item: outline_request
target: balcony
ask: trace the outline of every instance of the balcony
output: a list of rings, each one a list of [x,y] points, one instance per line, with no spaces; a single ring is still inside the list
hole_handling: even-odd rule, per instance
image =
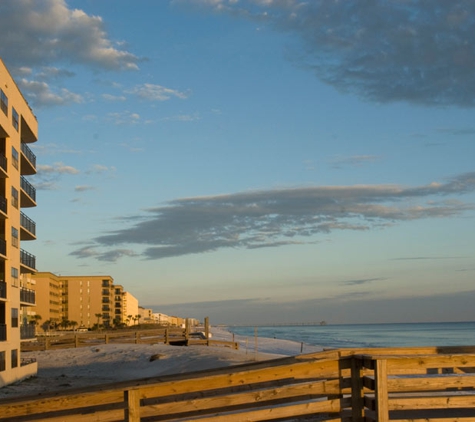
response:
[[[24,267],[26,268],[22,269],[21,273],[35,272],[36,270],[36,257],[33,255],[21,249],[20,252],[20,264]]]
[[[6,259],[7,251],[6,244],[6,240],[2,239],[0,239],[0,258]]]
[[[35,325],[33,324],[22,324],[20,327],[20,339],[24,340],[27,339],[33,339],[36,337],[35,334]]]
[[[6,341],[7,339],[7,328],[6,324],[0,324],[0,341]]]
[[[102,307],[102,311],[109,312],[111,311],[110,307],[106,305],[103,305]]]
[[[7,216],[7,209],[8,211],[7,204],[7,199],[3,196],[0,195],[0,218],[6,218]]]
[[[8,176],[7,158],[2,154],[0,154],[0,177],[8,177],[7,174]]]
[[[36,238],[36,223],[28,217],[22,212],[21,211],[20,218],[20,239],[23,240],[35,240]]]
[[[7,297],[7,286],[6,282],[2,280],[1,282],[0,280],[0,299],[6,299]]]
[[[36,303],[36,292],[33,290],[21,287],[20,292],[20,303],[23,305],[35,305]]]
[[[21,145],[21,173],[27,175],[31,175],[36,174],[36,156],[26,144],[22,142]]]
[[[20,203],[21,207],[35,207],[36,205],[36,190],[33,185],[26,180],[27,179],[22,176],[21,177],[20,183],[21,189],[21,201]]]

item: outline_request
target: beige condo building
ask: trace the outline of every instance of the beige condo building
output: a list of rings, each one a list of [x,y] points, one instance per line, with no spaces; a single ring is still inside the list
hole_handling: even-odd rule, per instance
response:
[[[38,365],[21,358],[20,342],[34,338],[34,313],[35,297],[34,282],[29,275],[35,271],[36,257],[23,249],[23,241],[36,240],[36,225],[23,210],[36,206],[36,190],[25,177],[36,174],[36,157],[27,144],[37,142],[38,125],[37,120],[2,60],[0,58],[0,387],[35,374]]]
[[[130,293],[125,291],[121,285],[115,285],[112,277],[108,275],[87,276],[59,275],[49,272],[36,272],[33,276],[36,291],[37,303],[36,313],[42,317],[39,326],[39,331],[55,327],[66,321],[70,323],[69,328],[92,328],[98,324],[108,328],[122,324],[133,325],[142,322],[137,316],[139,312],[138,300]]]

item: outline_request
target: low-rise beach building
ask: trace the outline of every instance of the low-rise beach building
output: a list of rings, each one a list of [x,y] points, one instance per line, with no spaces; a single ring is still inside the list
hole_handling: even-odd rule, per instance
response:
[[[23,241],[36,240],[36,223],[22,210],[36,206],[36,190],[25,177],[36,174],[36,157],[27,144],[37,142],[38,124],[36,118],[5,65],[0,58],[0,387],[36,374],[37,370],[37,363],[29,362],[21,357],[21,342],[30,340],[35,337],[34,314],[35,298],[34,283],[29,276],[36,270],[36,257],[23,249]]]

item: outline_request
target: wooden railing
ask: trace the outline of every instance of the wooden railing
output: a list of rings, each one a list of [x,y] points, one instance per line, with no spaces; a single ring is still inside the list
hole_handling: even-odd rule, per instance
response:
[[[421,421],[430,422],[475,421],[475,374],[471,371],[475,365],[475,347],[464,348],[352,349],[337,350],[278,359],[226,368],[117,383],[61,393],[0,401],[0,420],[17,421],[130,421],[184,421],[217,422],[252,421],[310,421]]]
[[[160,329],[131,331],[110,331],[102,333],[98,332],[75,334],[65,334],[58,331],[58,335],[38,337],[36,342],[22,343],[22,351],[47,350],[65,348],[73,348],[113,343],[145,343],[149,344],[154,343],[162,343],[174,345],[206,345],[210,346],[219,345],[227,346],[238,349],[240,345],[236,342],[224,341],[202,338],[181,328],[164,328]]]

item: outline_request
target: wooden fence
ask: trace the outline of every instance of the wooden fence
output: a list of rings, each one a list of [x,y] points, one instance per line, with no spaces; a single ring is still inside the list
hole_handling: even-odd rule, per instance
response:
[[[186,329],[176,328],[163,328],[159,329],[132,331],[112,331],[101,333],[97,332],[76,334],[62,334],[54,336],[37,337],[36,341],[22,343],[22,351],[45,350],[65,348],[73,348],[113,343],[146,343],[150,344],[157,343],[162,343],[174,345],[209,345],[207,346],[222,345],[238,349],[240,345],[236,342],[224,341],[211,339],[207,339],[203,333],[190,333]]]
[[[262,421],[373,421],[458,422],[475,420],[475,347],[433,348],[344,349],[278,359],[226,368],[117,383],[60,393],[0,401],[0,421],[129,421],[190,421],[213,422]]]

